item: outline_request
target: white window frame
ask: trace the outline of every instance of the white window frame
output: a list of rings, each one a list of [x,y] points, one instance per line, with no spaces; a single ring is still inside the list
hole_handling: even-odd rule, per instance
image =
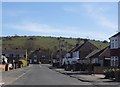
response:
[[[118,39],[115,39],[114,41],[115,45],[114,43],[116,49],[117,47],[118,49]]]
[[[117,56],[112,56],[111,59],[111,66],[119,66],[119,57]]]
[[[120,47],[117,45],[119,45],[118,42],[119,42],[118,37],[114,37],[112,38],[111,39],[111,49],[116,49]]]

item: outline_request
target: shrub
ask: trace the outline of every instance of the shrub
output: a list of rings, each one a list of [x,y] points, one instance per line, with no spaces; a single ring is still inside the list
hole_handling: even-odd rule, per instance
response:
[[[27,60],[25,59],[21,59],[18,61],[22,62],[23,66],[23,67],[27,66]]]
[[[118,68],[111,68],[113,69],[108,69],[104,70],[105,78],[113,78],[117,79],[120,78],[120,69]]]
[[[115,79],[116,81],[120,81],[120,69],[116,68],[118,69],[115,69]]]
[[[105,71],[104,69],[105,78],[115,78],[115,76],[114,69],[106,69]]]

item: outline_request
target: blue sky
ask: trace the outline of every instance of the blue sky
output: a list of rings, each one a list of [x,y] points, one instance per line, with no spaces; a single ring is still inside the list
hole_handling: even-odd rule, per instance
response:
[[[29,35],[42,36],[53,36],[60,37],[58,36],[68,37],[85,38],[101,40],[108,40],[109,37],[114,34],[118,31],[118,3],[116,2],[44,2],[18,2],[5,2],[3,3],[2,4],[2,35],[5,36],[9,36],[17,34],[18,35],[26,35],[31,36]]]

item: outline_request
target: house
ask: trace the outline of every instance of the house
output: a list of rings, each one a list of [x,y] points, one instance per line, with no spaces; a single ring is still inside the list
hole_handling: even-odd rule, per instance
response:
[[[109,68],[110,64],[110,58],[111,60],[110,55],[110,46],[109,46],[105,48],[104,48],[100,50],[100,49],[95,50],[89,54],[89,55],[85,57],[85,62],[86,60],[88,64],[88,68],[85,70],[88,70],[90,74],[91,73],[104,73],[104,70],[108,68]]]
[[[20,64],[22,63],[18,60],[27,58],[27,53],[26,50],[23,50],[23,49],[18,49],[17,47],[16,49],[7,49],[7,48],[2,49],[2,55],[5,56],[6,58],[3,58],[3,65],[2,66],[5,65],[6,68],[5,68],[5,71],[8,71],[9,70],[8,65],[10,67],[10,69],[16,69],[16,68],[20,68]],[[4,60],[6,59],[7,60],[7,63],[6,64],[4,64],[5,61]],[[7,58],[7,59],[6,58]]]
[[[52,60],[53,66],[62,67],[63,67],[63,61],[65,56],[67,52],[63,49],[61,50],[62,51],[58,50],[52,54]]]
[[[48,64],[50,60],[50,56],[48,52],[44,50],[42,50],[41,54],[41,58],[40,59],[41,63],[46,64]]]
[[[97,49],[93,51],[88,55],[85,57],[85,59],[87,62],[88,63],[89,63],[93,65],[104,67],[110,66],[110,46],[109,46],[105,48],[104,48],[100,50],[101,49]]]
[[[93,50],[98,49],[97,47],[88,41],[86,41],[81,45],[80,45],[73,50],[72,54],[72,58],[78,58],[80,60],[84,59],[87,55],[93,51]]]
[[[66,67],[64,68],[71,66],[73,70],[78,70],[79,68],[79,64],[83,62],[83,60],[87,55],[93,51],[93,50],[98,49],[98,48],[88,41],[86,41],[81,45],[76,45],[76,47],[74,47],[69,53],[72,55],[70,57],[72,58],[70,59],[65,60],[69,62],[70,63],[66,63]],[[67,70],[67,69],[66,68],[66,70]]]
[[[111,59],[111,66],[116,67],[120,67],[120,32],[119,32],[108,39],[110,39],[110,48],[111,50],[110,49]]]
[[[39,49],[37,50],[36,50],[29,55],[30,63],[34,64],[38,64],[39,62],[44,63],[49,63],[49,56],[48,52],[47,52],[44,50]]]
[[[15,48],[17,49],[8,49],[4,48],[6,49],[2,49],[2,55],[3,55],[8,59],[8,63],[18,62],[20,60],[18,59],[25,58],[26,58],[26,50]]]
[[[57,51],[51,54],[52,58],[52,63],[53,67],[58,67],[59,65],[59,57],[60,59],[59,54],[60,56],[59,51],[58,49]]]

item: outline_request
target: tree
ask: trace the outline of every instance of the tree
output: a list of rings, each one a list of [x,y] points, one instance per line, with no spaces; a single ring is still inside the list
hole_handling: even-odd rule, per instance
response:
[[[80,40],[82,39],[78,38],[76,39],[77,43],[75,44],[80,44]]]
[[[24,46],[28,53],[28,55],[31,51],[35,49],[35,45],[34,40],[30,39],[27,39],[25,42]]]
[[[108,41],[104,40],[103,43],[108,43]]]

